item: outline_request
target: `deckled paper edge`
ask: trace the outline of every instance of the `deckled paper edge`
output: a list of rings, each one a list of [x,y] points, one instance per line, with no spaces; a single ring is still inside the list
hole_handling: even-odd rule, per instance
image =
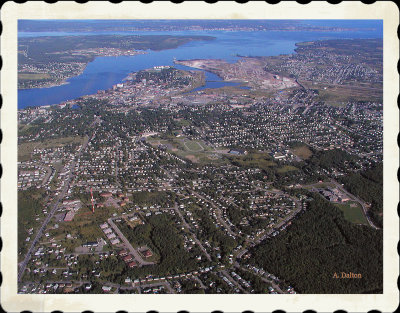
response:
[[[3,213],[1,221],[1,234],[3,242],[3,249],[1,255],[1,268],[3,279],[1,290],[1,304],[6,311],[16,311],[29,310],[35,312],[48,312],[54,310],[77,312],[88,310],[99,312],[124,310],[138,312],[157,310],[161,312],[175,312],[183,309],[192,312],[204,312],[216,310],[227,312],[238,312],[246,310],[261,311],[270,311],[281,309],[290,312],[297,312],[309,309],[324,312],[342,309],[352,312],[364,312],[375,309],[387,312],[394,311],[397,306],[399,293],[396,283],[398,275],[398,255],[396,251],[399,231],[398,218],[396,212],[399,196],[396,174],[399,161],[396,140],[399,124],[396,102],[398,93],[399,77],[396,68],[398,59],[399,43],[396,33],[399,17],[398,7],[393,2],[379,2],[369,5],[358,2],[343,2],[335,6],[325,2],[319,2],[303,5],[293,2],[282,2],[276,5],[271,5],[261,2],[238,4],[234,2],[219,2],[215,4],[188,2],[177,4],[162,2],[148,4],[123,2],[119,4],[100,2],[81,4],[66,2],[51,4],[40,2],[29,2],[22,4],[8,2],[1,8],[1,21],[3,25],[3,33],[1,37],[1,52],[3,59],[3,67],[1,73],[1,92],[3,99],[3,106],[1,112],[1,125],[3,133],[3,141],[1,147],[1,161],[3,168],[3,175],[1,185],[1,199],[3,206]],[[21,295],[17,294],[17,169],[17,19],[45,19],[185,19],[189,18],[210,19],[384,19],[384,233],[384,295],[145,295]]]

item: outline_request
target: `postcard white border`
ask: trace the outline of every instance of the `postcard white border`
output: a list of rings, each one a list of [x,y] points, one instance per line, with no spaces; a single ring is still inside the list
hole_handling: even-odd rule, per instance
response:
[[[399,225],[396,211],[399,198],[398,182],[396,176],[399,160],[399,152],[396,142],[399,125],[398,111],[396,102],[399,91],[399,76],[396,70],[396,66],[399,56],[399,43],[396,32],[399,21],[399,9],[393,2],[379,2],[369,5],[358,2],[343,2],[337,5],[332,5],[326,2],[312,2],[306,5],[302,5],[295,2],[282,2],[276,5],[272,5],[262,2],[251,2],[244,4],[232,2],[219,2],[215,4],[209,4],[202,2],[186,2],[179,4],[160,2],[145,4],[138,2],[124,2],[117,4],[106,2],[91,2],[83,4],[63,1],[52,4],[41,2],[29,2],[22,4],[6,2],[1,9],[1,21],[3,25],[3,32],[1,36],[1,53],[3,60],[3,67],[1,71],[1,92],[3,99],[1,114],[1,126],[3,133],[3,141],[1,147],[1,161],[3,168],[3,176],[1,182],[1,199],[3,207],[1,222],[1,235],[3,242],[3,249],[1,255],[1,271],[4,279],[1,288],[1,304],[4,310],[12,312],[26,310],[37,312],[49,312],[55,310],[61,310],[65,312],[80,312],[86,310],[97,312],[115,312],[122,309],[131,312],[145,312],[151,310],[162,312],[176,312],[183,309],[192,312],[210,312],[217,309],[226,312],[240,312],[247,310],[262,312],[280,309],[290,312],[300,312],[310,309],[320,312],[330,312],[341,309],[351,312],[366,312],[373,309],[389,312],[394,311],[398,305],[399,293],[396,283],[399,272],[396,248],[399,237]],[[17,40],[17,19],[187,19],[197,19],[384,19],[384,231],[384,294],[369,295],[25,295],[17,294],[17,206]]]

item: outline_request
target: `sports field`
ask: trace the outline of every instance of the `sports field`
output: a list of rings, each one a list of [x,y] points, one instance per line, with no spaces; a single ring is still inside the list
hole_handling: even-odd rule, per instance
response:
[[[307,159],[312,156],[312,152],[311,151],[306,145],[301,145],[303,146],[299,146],[292,149],[292,151],[294,154],[302,159]]]
[[[192,152],[196,152],[203,151],[204,149],[202,145],[199,142],[195,141],[184,141],[184,145],[186,149]]]
[[[352,203],[342,204],[336,204],[336,205],[344,214],[345,219],[351,222],[359,224],[363,224],[368,225],[368,222],[366,218],[363,213],[361,206],[358,203],[354,202],[350,202]]]
[[[150,137],[146,140],[152,145],[157,146],[161,144],[165,146],[170,152],[175,154],[180,157],[184,158],[191,161],[195,163],[201,163],[205,164],[210,163],[224,163],[228,162],[223,158],[219,156],[221,155],[213,147],[208,145],[204,142],[200,140],[191,140],[184,137],[169,136],[164,138],[156,137]]]

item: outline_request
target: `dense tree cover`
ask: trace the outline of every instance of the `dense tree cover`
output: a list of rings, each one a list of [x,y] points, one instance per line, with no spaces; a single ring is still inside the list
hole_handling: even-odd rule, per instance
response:
[[[181,293],[190,294],[196,294],[200,293],[204,294],[204,290],[202,289],[200,289],[200,285],[198,282],[191,279],[186,279],[184,280],[180,280],[181,288],[183,292]]]
[[[156,215],[149,218],[146,225],[141,225],[129,230],[133,236],[137,235],[140,237],[134,238],[135,242],[141,240],[152,248],[154,252],[158,253],[160,257],[158,264],[150,267],[129,269],[128,266],[124,268],[121,274],[124,277],[128,276],[133,278],[138,277],[143,277],[149,274],[160,276],[164,276],[170,274],[174,274],[196,269],[199,265],[195,258],[195,253],[188,253],[183,247],[183,239],[176,227],[176,223],[171,216],[164,214]],[[124,233],[127,237],[132,236],[124,231]],[[134,230],[138,227],[137,231]]]
[[[226,211],[230,221],[234,224],[237,225],[240,223],[243,218],[249,215],[249,211],[245,210],[241,210],[233,206],[229,206]]]
[[[282,188],[286,185],[302,182],[316,181],[318,177],[314,177],[315,169],[311,170],[307,163],[303,162],[284,161],[282,160],[278,162],[273,161],[272,157],[264,153],[249,153],[248,155],[241,157],[236,157],[228,156],[227,158],[231,163],[232,165],[244,168],[258,168],[262,170],[262,172],[252,175],[255,180],[264,180],[264,176],[268,177],[268,181],[272,181],[274,186],[278,188]]]
[[[356,157],[349,154],[345,151],[338,149],[332,149],[334,150],[320,151],[316,151],[310,158],[307,163],[311,166],[315,168],[319,166],[325,169],[330,170],[335,167],[340,169],[343,168],[343,164],[346,163],[350,164],[354,164],[357,159]]]
[[[201,218],[199,222],[201,225],[201,229],[203,230],[201,234],[199,234],[199,238],[213,242],[220,247],[221,251],[221,256],[223,257],[231,253],[231,252],[238,244],[236,240],[231,237],[227,235],[221,230],[215,226],[215,223],[211,219],[206,211],[202,210],[196,210],[196,215]]]
[[[107,281],[111,281],[115,282],[122,283],[125,277],[120,277],[120,274],[123,270],[126,265],[121,259],[115,256],[111,256],[102,260],[102,261],[97,263],[97,258],[93,256],[89,255],[79,255],[78,261],[79,263],[79,269],[76,275],[76,279],[81,279],[82,275],[87,275],[87,280],[92,281],[96,280],[95,278],[93,270],[101,274],[100,278]]]
[[[21,50],[28,50],[29,58],[22,54],[18,54],[20,64],[21,63],[37,64],[55,62],[67,63],[72,62],[89,62],[93,60],[95,56],[94,54],[87,55],[83,54],[71,54],[69,50],[81,50],[97,48],[114,48],[128,50],[132,49],[141,50],[159,50],[175,48],[190,41],[203,40],[211,40],[215,37],[205,36],[181,36],[159,35],[140,36],[134,35],[123,36],[121,35],[92,35],[88,36],[55,36],[41,37],[40,41],[35,38],[21,38],[19,42],[19,46]]]
[[[171,192],[157,191],[153,192],[143,191],[138,191],[140,192],[136,192],[132,193],[131,199],[134,204],[143,206],[144,205],[153,205],[157,204],[162,206],[160,207],[168,207],[174,203],[174,200],[176,196],[175,194]]]
[[[249,282],[254,290],[254,292],[258,294],[263,293],[268,293],[267,287],[270,286],[258,276],[253,273],[250,272],[239,268],[235,268],[234,271],[238,274],[244,279]]]
[[[46,194],[42,189],[36,189],[32,188],[27,190],[18,190],[18,239],[19,255],[23,255],[27,252],[26,239],[28,235],[28,230],[37,226],[36,217],[43,215],[42,211],[43,207],[43,200]]]
[[[382,162],[373,168],[359,173],[353,173],[340,179],[340,180],[351,193],[359,197],[372,205],[368,212],[370,216],[377,225],[383,227],[383,164]]]
[[[345,220],[342,213],[336,207],[325,201],[320,196],[316,196],[314,200],[310,202],[307,211],[294,221],[287,231],[262,243],[251,250],[253,262],[290,283],[301,293],[382,293],[383,283],[382,231],[373,229],[371,227],[355,225]],[[332,278],[336,272],[341,277],[341,272],[361,274],[362,279],[348,279]]]
[[[152,250],[154,254],[159,254],[158,250],[153,243],[151,236],[152,226],[148,223],[138,225],[132,228],[124,220],[118,224],[118,227],[128,240],[133,246],[142,246],[146,245]]]

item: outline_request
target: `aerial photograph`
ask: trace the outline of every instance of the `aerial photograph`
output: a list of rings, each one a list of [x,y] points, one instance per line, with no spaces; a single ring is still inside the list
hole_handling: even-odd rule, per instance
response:
[[[234,19],[54,20],[19,19],[18,24],[18,247],[18,294],[383,294],[383,20],[302,20]]]

